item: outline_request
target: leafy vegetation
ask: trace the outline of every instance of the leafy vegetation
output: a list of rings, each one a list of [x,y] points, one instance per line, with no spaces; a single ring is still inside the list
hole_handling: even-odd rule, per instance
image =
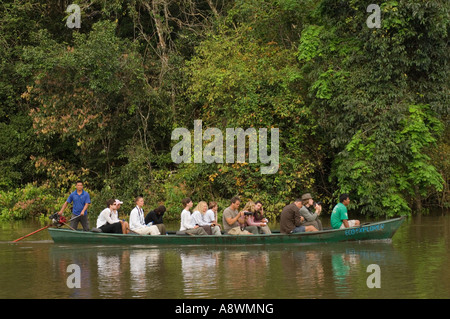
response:
[[[173,219],[179,218],[181,198],[191,196],[195,202],[202,200],[218,200],[221,211],[233,195],[239,194],[243,199],[263,200],[268,217],[276,218],[282,207],[303,193],[310,192],[330,210],[341,192],[350,192],[353,209],[367,215],[390,216],[406,214],[432,206],[450,207],[450,175],[448,58],[449,2],[413,0],[385,1],[381,5],[381,28],[370,28],[366,25],[368,1],[295,0],[236,0],[232,1],[152,0],[75,1],[81,8],[81,29],[66,27],[68,3],[54,4],[47,1],[5,1],[0,4],[0,197],[2,218],[23,218],[55,211],[80,178],[92,192],[93,210],[97,214],[108,197],[124,199],[124,211],[132,207],[133,196],[143,194],[149,207],[164,203]],[[202,119],[203,130],[213,126],[225,132],[226,128],[280,128],[280,163],[276,174],[261,174],[261,163],[173,163],[171,133],[175,128],[184,127],[192,131],[195,119]]]

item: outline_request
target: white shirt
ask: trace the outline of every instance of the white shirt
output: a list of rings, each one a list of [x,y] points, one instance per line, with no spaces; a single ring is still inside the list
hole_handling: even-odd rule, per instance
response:
[[[117,210],[113,210],[111,213],[111,218],[115,224],[115,222],[120,222],[119,218],[118,217],[118,212]]]
[[[199,226],[203,226],[210,225],[210,223],[205,222],[203,218],[204,218],[203,214],[199,211],[194,211],[192,215],[191,216],[194,224],[198,224]]]
[[[108,223],[111,224],[115,223],[115,222],[111,217],[112,212],[111,211],[109,208],[105,208],[99,215],[97,219],[97,226],[95,227],[99,228],[104,225]]]
[[[210,209],[209,210],[208,209],[204,215],[203,214],[203,219],[206,223],[210,224],[214,221],[216,220],[214,211]]]
[[[136,206],[130,213],[129,221],[129,225],[131,230],[138,229],[138,228],[145,227],[145,221],[143,209]]]
[[[192,229],[195,227],[195,223],[193,221],[190,211],[183,209],[182,213],[181,214],[181,222],[180,231],[184,231],[187,230]]]

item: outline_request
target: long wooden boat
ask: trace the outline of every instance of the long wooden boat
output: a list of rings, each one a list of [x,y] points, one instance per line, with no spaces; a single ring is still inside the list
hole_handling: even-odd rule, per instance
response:
[[[279,233],[255,235],[243,235],[239,236],[231,235],[213,236],[215,235],[203,236],[179,235],[175,234],[152,236],[148,235],[100,233],[58,228],[48,228],[49,233],[55,243],[74,244],[98,244],[153,245],[206,245],[210,246],[221,245],[290,244],[317,243],[329,243],[351,241],[378,240],[386,240],[391,239],[397,230],[405,220],[405,216],[397,218],[361,225],[361,226],[338,230],[330,229],[314,232],[308,232],[292,234],[283,234]]]

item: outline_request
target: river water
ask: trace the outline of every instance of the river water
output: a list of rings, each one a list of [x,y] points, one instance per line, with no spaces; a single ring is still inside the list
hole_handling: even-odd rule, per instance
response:
[[[378,298],[385,299],[408,298],[450,298],[450,215],[409,217],[395,235],[391,242],[349,243],[310,245],[290,245],[223,247],[170,247],[120,246],[55,245],[45,230],[17,243],[10,242],[43,226],[34,221],[7,223],[0,223],[0,299],[21,298],[41,299],[66,298],[136,298],[159,299],[196,299],[203,298],[234,299],[239,298],[254,299],[341,298]],[[69,287],[72,271],[69,265],[77,265],[80,276],[80,288]],[[378,282],[380,287],[369,288],[368,282]],[[374,270],[368,265],[375,265],[379,269]]]

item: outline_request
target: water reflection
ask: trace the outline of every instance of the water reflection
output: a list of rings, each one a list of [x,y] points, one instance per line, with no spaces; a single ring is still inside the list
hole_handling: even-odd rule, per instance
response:
[[[196,250],[192,251],[180,252],[181,265],[181,269],[183,277],[183,291],[185,295],[198,298],[203,297],[208,297],[208,292],[217,289],[218,284],[219,262],[219,253],[217,252]]]
[[[286,252],[281,256],[284,268],[293,268],[291,276],[285,279],[288,280],[295,280],[296,284],[303,287],[305,286],[314,287],[323,287],[325,277],[323,267],[324,260],[321,251],[313,250],[300,251]]]
[[[336,292],[340,295],[345,295],[347,290],[348,285],[348,281],[352,267],[353,269],[360,263],[359,255],[352,253],[343,253],[339,254],[335,253],[336,254],[332,254],[332,266],[335,288],[336,286]]]
[[[310,245],[223,247],[179,247],[56,245],[46,240],[40,232],[33,240],[14,244],[3,242],[0,248],[0,298],[146,298],[150,299],[169,298],[179,299],[188,298],[243,298],[247,299],[302,298],[450,298],[450,216],[425,218],[421,220],[409,219],[396,234],[392,243],[353,243]],[[371,264],[378,264],[381,269],[381,289],[369,289],[365,283],[369,275],[366,268]],[[81,267],[81,289],[69,289],[66,282],[69,275],[67,268],[72,263]],[[24,234],[14,233],[6,236],[14,238]]]
[[[98,289],[105,297],[119,298],[122,297],[122,290],[116,288],[121,286],[121,282],[126,279],[122,275],[121,267],[126,257],[126,253],[121,254],[111,255],[105,252],[101,251],[97,254]]]
[[[86,248],[62,246],[53,246],[51,250],[52,267],[53,281],[59,281],[59,289],[72,298],[247,298],[318,298],[351,297],[356,288],[367,291],[366,280],[368,275],[366,269],[369,264],[390,265],[403,263],[390,244],[348,244],[324,246],[232,247],[212,249],[190,248],[181,248],[109,247],[90,247]],[[64,286],[67,275],[67,266],[72,263],[79,264],[82,274],[82,289],[70,289]]]
[[[139,296],[150,290],[156,290],[161,289],[160,275],[158,274],[161,263],[160,251],[152,249],[148,250],[138,249],[140,250],[131,250],[129,253],[129,257],[130,289],[133,294],[132,297]],[[128,265],[125,264],[125,270]]]
[[[251,296],[254,298],[259,298],[266,288],[268,274],[270,267],[268,252],[261,249],[248,249],[246,250],[229,250],[220,252],[220,256],[223,261],[224,267],[222,268],[223,276],[223,285],[227,294],[224,298],[247,298],[250,296],[246,291],[252,291]]]

